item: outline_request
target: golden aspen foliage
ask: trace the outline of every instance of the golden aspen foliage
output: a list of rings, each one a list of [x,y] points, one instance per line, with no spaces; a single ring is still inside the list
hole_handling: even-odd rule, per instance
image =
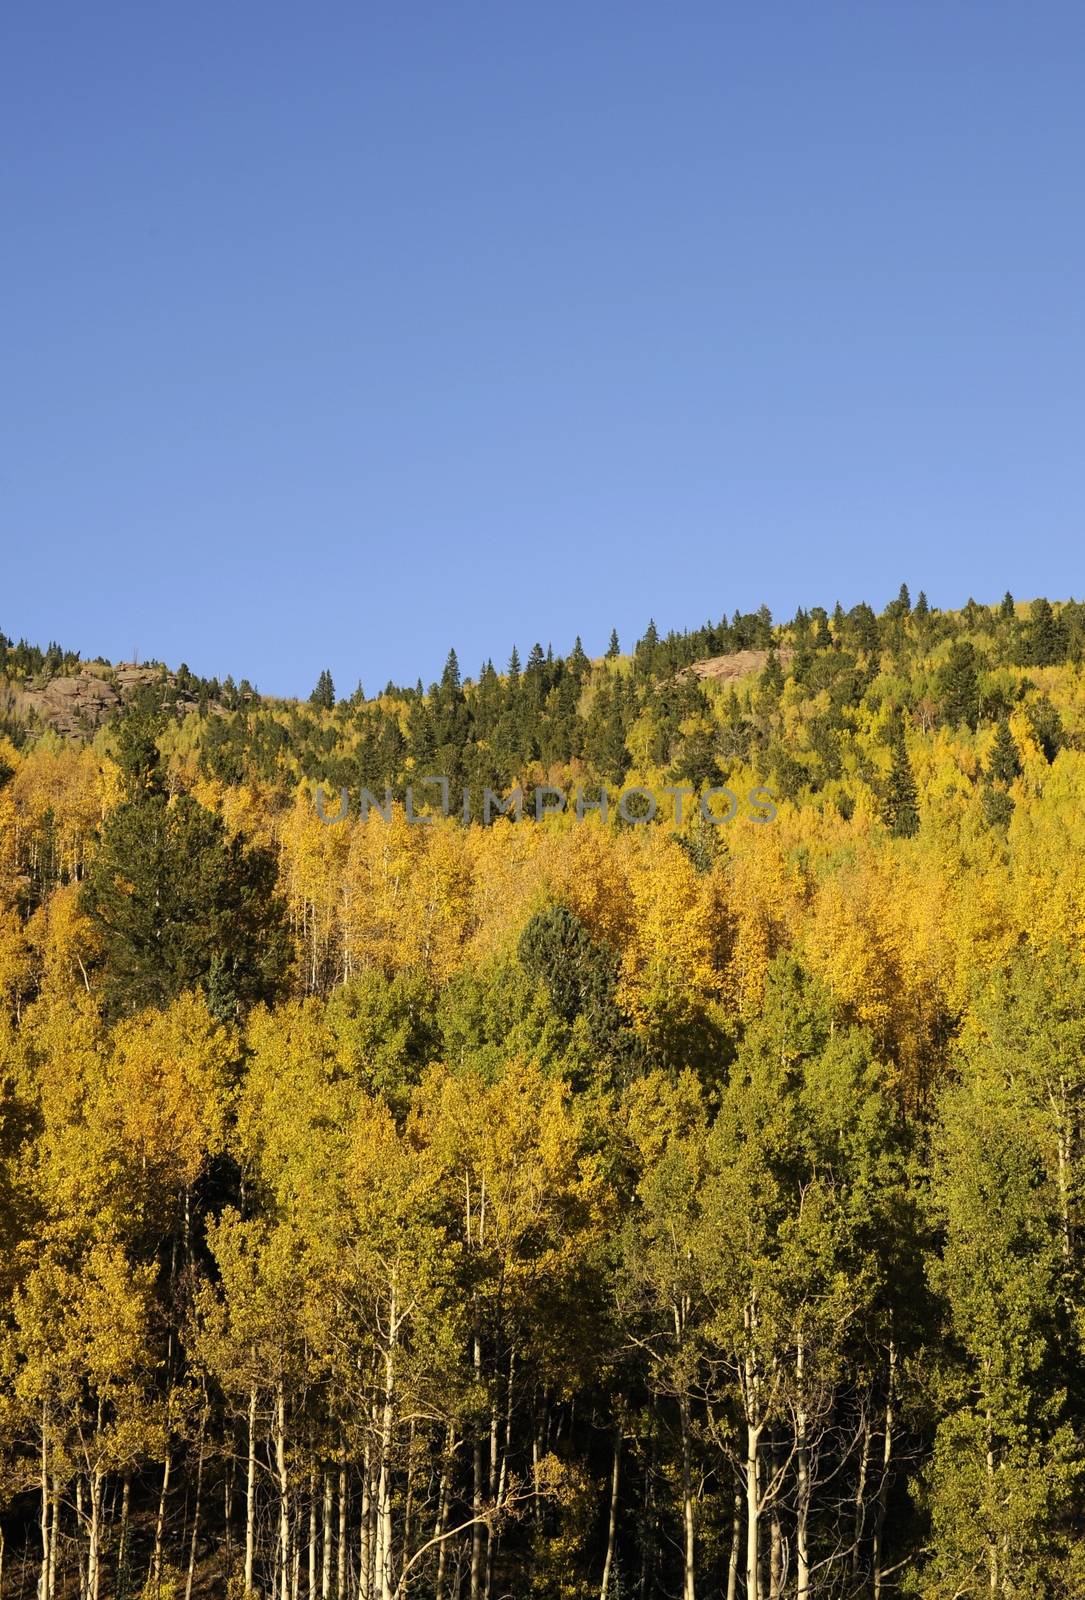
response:
[[[726,932],[718,896],[718,879],[699,872],[677,842],[661,831],[641,829],[625,848],[632,912],[630,920],[631,934],[625,946],[619,998],[639,1025],[648,1031],[665,1030],[671,1020],[687,1021],[691,1012],[716,1002],[722,990]]]
[[[812,972],[823,981],[841,1020],[859,1023],[871,1029],[884,1047],[888,1035],[897,981],[892,952],[885,929],[890,899],[886,886],[866,862],[824,880],[816,892],[802,949]]]
[[[234,1031],[213,1019],[202,996],[185,992],[164,1011],[145,1013],[119,1023],[113,1032],[100,1116],[149,1185],[168,1192],[191,1188],[209,1160],[224,1149],[231,1088],[231,1069],[239,1052]]]
[[[725,992],[730,1007],[742,1018],[754,1015],[761,1004],[768,967],[775,956],[791,942],[805,892],[802,872],[786,860],[780,844],[770,834],[770,826],[750,827],[727,861],[725,870],[726,900],[729,916],[729,953],[727,958]]]
[[[30,942],[22,919],[14,908],[0,910],[0,1006],[6,1012],[17,1014],[21,1009],[21,1003],[28,990],[32,959]]]
[[[293,805],[280,822],[278,832],[280,879],[286,898],[290,925],[295,938],[306,993],[322,993],[343,975],[341,959],[342,938],[340,925],[344,896],[344,871],[351,839],[347,824],[324,824],[317,815],[307,786],[297,792]]]
[[[100,941],[89,918],[79,906],[79,884],[74,882],[58,886],[44,903],[36,909],[27,924],[27,941],[32,953],[40,992],[59,995],[68,989],[81,985],[88,993],[91,987],[90,972],[101,952]]]

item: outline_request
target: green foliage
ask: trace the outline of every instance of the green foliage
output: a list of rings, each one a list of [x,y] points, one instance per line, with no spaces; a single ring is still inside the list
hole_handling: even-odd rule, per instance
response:
[[[882,806],[883,819],[893,837],[912,837],[918,832],[920,824],[916,784],[906,746],[903,722],[898,716],[890,732],[891,766]]]
[[[316,685],[309,698],[310,705],[319,710],[329,711],[333,709],[335,704],[335,692],[331,672],[324,668],[320,674]]]
[[[223,821],[186,794],[170,799],[157,784],[146,743],[134,743],[130,783],[144,785],[105,818],[100,843],[82,888],[82,906],[102,939],[103,983],[108,1010],[115,1015],[166,1004],[192,985],[203,987],[217,1016],[228,1017],[279,992],[289,966],[289,948],[274,859],[267,850],[248,846],[241,836],[228,837]]]
[[[948,659],[939,676],[939,691],[941,699],[943,720],[951,726],[963,725],[975,731],[978,723],[980,708],[980,695],[976,651],[967,641],[955,643],[951,648]]]
[[[1023,659],[1026,664],[1041,666],[1053,665],[1065,659],[1067,647],[1066,631],[1048,600],[1042,598],[1033,602],[1027,627],[1024,634]]]
[[[998,725],[995,741],[988,759],[987,772],[991,781],[1008,786],[1022,773],[1020,753],[1007,722],[1003,719]]]
[[[616,1001],[618,966],[614,953],[592,938],[579,919],[562,906],[553,906],[537,913],[525,926],[518,944],[519,960],[532,982],[542,985],[557,1016],[570,1027],[580,1021],[592,1052],[608,1056],[632,1044],[627,1035],[628,1022]]]
[[[1065,735],[1060,715],[1047,696],[1042,695],[1030,701],[1026,707],[1026,714],[1032,734],[1049,763],[1053,761],[1065,742]]]

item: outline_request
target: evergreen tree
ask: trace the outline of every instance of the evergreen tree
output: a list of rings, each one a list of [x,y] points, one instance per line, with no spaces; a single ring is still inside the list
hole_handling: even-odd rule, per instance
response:
[[[616,629],[612,629],[606,655],[606,659],[616,659],[620,653],[619,637]]]
[[[335,694],[332,676],[329,670],[324,669],[320,674],[317,684],[310,696],[310,704],[315,708],[321,710],[332,710],[335,703]]]
[[[975,731],[979,720],[980,698],[975,648],[969,643],[958,641],[952,645],[947,662],[939,674],[939,684],[943,720],[950,726],[964,725]]]
[[[574,676],[578,677],[587,672],[590,666],[590,662],[583,649],[581,638],[577,635],[568,663],[569,670]]]
[[[222,820],[185,794],[170,800],[160,782],[158,750],[138,730],[121,750],[128,784],[128,799],[110,813],[103,824],[99,848],[82,885],[81,902],[103,945],[105,1003],[113,1015],[167,1005],[188,987],[202,986],[217,1014],[227,1016],[277,993],[288,969],[289,944],[283,905],[276,892],[276,864],[270,850],[249,846],[241,835],[228,836]]]
[[[1026,714],[1032,734],[1049,763],[1053,762],[1065,741],[1064,727],[1058,711],[1045,694],[1029,702],[1026,708]]]
[[[777,697],[781,694],[784,686],[784,679],[782,670],[776,650],[774,648],[770,650],[759,680],[760,686],[763,691]]]
[[[1025,641],[1025,658],[1028,664],[1039,666],[1055,665],[1065,659],[1066,649],[1065,633],[1048,600],[1041,598],[1032,603]]]
[[[442,674],[441,689],[447,696],[454,696],[460,693],[461,687],[461,678],[457,655],[454,648],[450,648]]]
[[[889,736],[891,755],[891,768],[883,802],[883,819],[893,837],[912,837],[919,831],[919,821],[917,788],[906,746],[903,719],[898,716],[894,720]]]
[[[995,785],[989,779],[984,783],[981,795],[981,802],[985,821],[988,827],[1004,831],[1008,826],[1015,809],[1014,801],[1005,788]]]
[[[1014,599],[1011,593],[1007,589],[999,608],[999,615],[1002,620],[1011,622],[1015,619],[1016,611]]]
[[[998,725],[995,741],[988,762],[987,772],[990,780],[1009,786],[1022,771],[1020,753],[1007,721],[1003,719]]]
[[[876,656],[879,649],[879,637],[877,620],[871,607],[865,603],[859,603],[847,615],[847,636],[851,646],[869,656]]]

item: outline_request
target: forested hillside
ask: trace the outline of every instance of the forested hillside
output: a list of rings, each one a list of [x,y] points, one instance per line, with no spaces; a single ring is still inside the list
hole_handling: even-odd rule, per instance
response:
[[[1085,681],[1085,606],[1041,600],[940,612],[905,590],[886,608],[746,615],[589,657],[534,648],[466,680],[453,653],[438,684],[338,696],[328,672],[302,702],[157,666],[134,669],[0,638],[0,1526],[0,1596],[305,1600],[813,1600],[813,1596],[1080,1600],[1085,1591]],[[640,786],[659,798],[651,823],[596,811],[484,821],[483,794],[539,785],[589,797]],[[411,824],[405,792],[432,774],[449,780],[452,815]],[[321,821],[315,787],[349,792],[346,820]],[[726,785],[742,803],[726,823],[699,799]],[[394,805],[362,819],[363,789]]]

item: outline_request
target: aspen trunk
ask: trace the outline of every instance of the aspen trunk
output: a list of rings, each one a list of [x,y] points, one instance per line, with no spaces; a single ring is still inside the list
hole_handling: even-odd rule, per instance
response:
[[[741,1492],[735,1491],[731,1543],[727,1577],[726,1600],[737,1600],[741,1554],[742,1508],[743,1501]]]
[[[47,1593],[47,1600],[55,1600],[61,1488],[59,1479],[55,1473],[51,1475],[50,1537],[48,1564]]]
[[[317,1489],[318,1477],[316,1468],[312,1466],[310,1470],[309,1485],[309,1526],[308,1549],[308,1592],[309,1600],[315,1600],[317,1592],[318,1542],[317,1499]]]
[[[878,1491],[872,1546],[873,1594],[875,1600],[881,1600],[883,1584],[882,1574],[884,1537],[893,1446],[894,1442],[896,1354],[895,1345],[891,1342],[889,1348],[889,1365],[882,1468]]]
[[[250,1391],[248,1418],[245,1547],[244,1580],[246,1596],[253,1591],[255,1527],[256,1457],[256,1432],[257,1390],[254,1384]]]
[[[867,1517],[866,1496],[869,1472],[872,1432],[869,1415],[864,1411],[861,1452],[854,1499],[853,1541],[850,1562],[852,1577],[856,1576],[860,1569],[863,1539]]]
[[[321,1600],[330,1600],[332,1565],[332,1538],[331,1534],[333,1503],[333,1491],[331,1472],[324,1471],[322,1528],[323,1553],[321,1575]]]
[[[796,1471],[797,1477],[795,1518],[796,1522],[797,1600],[810,1600],[810,1563],[808,1534],[811,1492],[809,1446],[807,1434],[808,1422],[805,1399],[804,1346],[800,1340],[797,1348],[796,1365],[797,1406],[795,1416]]]
[[[780,1600],[783,1582],[783,1549],[782,1532],[778,1507],[774,1500],[771,1509],[770,1522],[769,1600]],[[774,1452],[773,1466],[775,1471],[776,1461]]]
[[[761,1591],[760,1578],[759,1504],[758,1459],[760,1428],[748,1424],[747,1431],[746,1479],[747,1536],[746,1563],[747,1594],[750,1600],[760,1600]]]
[[[413,1418],[409,1426],[406,1477],[406,1486],[403,1519],[402,1550],[401,1572],[404,1574],[396,1595],[405,1594],[408,1580],[407,1571],[411,1554],[411,1537],[414,1506],[415,1470],[414,1456],[415,1424]]]
[[[481,1436],[476,1431],[473,1448],[472,1516],[475,1520],[471,1532],[470,1583],[470,1600],[479,1600],[480,1590],[482,1547],[483,1468]],[[481,1339],[476,1330],[473,1342],[473,1361],[476,1384],[481,1384]]]
[[[77,1530],[82,1531],[88,1524],[88,1519],[84,1510],[83,1495],[83,1482],[81,1473],[76,1479],[76,1522]],[[87,1563],[81,1544],[78,1548],[79,1594],[81,1600],[87,1600]]]
[[[359,1600],[372,1600],[372,1575],[373,1569],[371,1527],[371,1476],[372,1468],[370,1443],[367,1436],[363,1454],[359,1549]]]
[[[91,1474],[90,1481],[89,1542],[87,1587],[89,1600],[99,1600],[100,1589],[101,1539],[102,1505],[104,1486],[104,1475],[96,1470]]]
[[[225,1569],[227,1573],[232,1572],[232,1525],[233,1503],[232,1493],[234,1468],[233,1452],[227,1462],[224,1480],[224,1520],[225,1542]]]
[[[489,1455],[487,1490],[491,1504],[495,1501],[497,1493],[498,1459],[498,1413],[496,1403],[492,1403],[490,1412]],[[490,1600],[492,1586],[495,1543],[493,1529],[487,1524],[486,1533],[486,1552],[483,1591],[483,1600]]]
[[[446,1541],[443,1536],[447,1524],[449,1504],[451,1459],[454,1440],[453,1430],[450,1424],[448,1431],[445,1462],[443,1462],[439,1488],[437,1517],[435,1529],[435,1538],[439,1541],[437,1547],[437,1565],[435,1581],[434,1600],[443,1600],[447,1560]]]
[[[40,1504],[40,1530],[42,1550],[42,1558],[38,1586],[38,1600],[48,1600],[49,1588],[50,1516],[49,1484],[48,1479],[48,1437],[45,1404],[42,1408],[41,1433]]]
[[[620,1429],[616,1432],[613,1455],[608,1525],[608,1535],[600,1593],[600,1600],[608,1600],[615,1553],[622,1435]]]
[[[204,1444],[207,1415],[206,1410],[201,1418],[194,1503],[193,1518],[185,1592],[185,1600],[192,1600],[192,1595],[198,1543],[205,1450]]]
[[[336,1600],[347,1600],[347,1539],[348,1517],[348,1479],[344,1453],[341,1449],[338,1482],[338,1531],[336,1585]]]
[[[395,1344],[398,1325],[398,1305],[396,1292],[393,1286],[390,1303],[389,1322],[389,1341],[385,1356],[385,1376],[380,1448],[377,1506],[378,1528],[378,1579],[380,1600],[394,1600],[393,1567],[391,1488],[391,1451],[393,1434],[395,1395]]]
[[[131,1485],[130,1474],[126,1473],[123,1480],[121,1517],[117,1561],[117,1589],[127,1597],[129,1587],[128,1580],[128,1557],[130,1518],[130,1495]]]
[[[161,1583],[164,1530],[167,1499],[172,1463],[172,1452],[167,1448],[163,1469],[163,1474],[155,1527],[155,1535],[151,1569],[154,1589],[157,1593]]]
[[[282,1600],[287,1600],[290,1559],[289,1490],[285,1445],[286,1423],[285,1388],[281,1378],[277,1384],[274,1429],[275,1458],[279,1492],[279,1547],[280,1593]]]
[[[692,1482],[690,1443],[690,1426],[688,1398],[683,1391],[679,1402],[681,1445],[682,1501],[683,1509],[684,1549],[683,1600],[695,1600],[695,1529]]]

